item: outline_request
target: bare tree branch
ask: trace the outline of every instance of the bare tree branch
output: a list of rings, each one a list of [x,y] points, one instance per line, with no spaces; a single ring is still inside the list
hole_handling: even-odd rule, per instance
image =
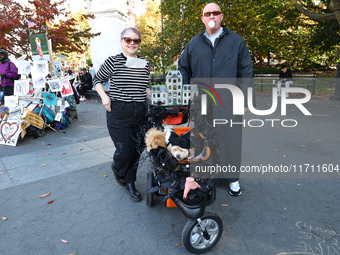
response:
[[[317,13],[310,11],[299,3],[297,0],[294,0],[292,1],[298,11],[299,11],[310,18],[310,19],[318,21],[323,20],[337,20],[336,16],[334,13],[330,13],[324,14]]]

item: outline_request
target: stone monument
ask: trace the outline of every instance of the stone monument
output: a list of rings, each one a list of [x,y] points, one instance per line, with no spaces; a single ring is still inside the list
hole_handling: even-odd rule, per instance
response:
[[[127,25],[128,20],[126,6],[126,1],[112,0],[86,0],[88,14],[93,14],[95,17],[95,19],[90,19],[91,33],[101,33],[100,35],[91,39],[91,50],[92,62],[94,67],[97,72],[101,64],[110,56],[112,56],[122,52],[120,41],[120,34]]]

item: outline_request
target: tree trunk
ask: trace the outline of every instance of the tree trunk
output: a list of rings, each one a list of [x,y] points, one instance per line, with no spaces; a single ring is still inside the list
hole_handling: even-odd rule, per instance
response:
[[[331,100],[340,101],[340,60],[337,66],[337,73],[336,82],[334,96],[331,96],[330,98]]]
[[[338,0],[331,0],[329,4],[329,9],[333,11],[340,26],[340,1]]]
[[[262,54],[259,54],[259,68],[263,68],[264,66],[264,58]]]

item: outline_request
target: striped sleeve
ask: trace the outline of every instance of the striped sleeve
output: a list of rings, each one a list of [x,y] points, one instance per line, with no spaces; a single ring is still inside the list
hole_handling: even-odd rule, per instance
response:
[[[144,102],[146,98],[146,89],[148,88],[149,76],[149,63],[146,58],[138,57],[147,61],[147,65],[143,68],[130,68],[125,66],[126,62],[126,58],[123,54],[119,54],[113,57],[110,57],[105,61],[96,74],[93,80],[93,85],[95,86],[100,83],[106,82],[109,78],[110,84],[109,95],[111,100],[115,100],[127,102]]]

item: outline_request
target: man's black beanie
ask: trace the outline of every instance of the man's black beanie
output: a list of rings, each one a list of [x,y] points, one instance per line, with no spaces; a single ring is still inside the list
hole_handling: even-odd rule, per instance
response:
[[[7,60],[8,58],[8,52],[4,50],[0,50],[0,54],[4,55],[4,59],[2,60]]]

